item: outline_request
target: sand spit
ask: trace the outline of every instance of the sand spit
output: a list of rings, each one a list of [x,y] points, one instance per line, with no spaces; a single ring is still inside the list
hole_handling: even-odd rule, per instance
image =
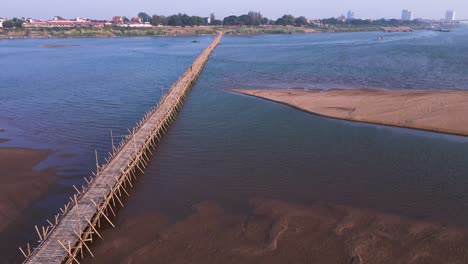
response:
[[[226,212],[219,204],[209,201],[193,205],[194,212],[186,218],[172,224],[163,215],[142,215],[125,219],[114,231],[110,230],[104,233],[104,242],[92,245],[95,258],[87,258],[83,263],[318,263],[382,263],[467,263],[468,230],[454,227],[447,227],[367,210],[348,207],[318,204],[305,206],[273,200],[260,199],[252,201],[252,211],[244,214]]]
[[[50,171],[37,171],[33,168],[48,157],[50,151],[42,150],[37,150],[17,148],[0,148],[0,231],[2,230],[18,216],[22,210],[31,204],[35,200],[45,193],[48,187],[55,179],[54,173]]]
[[[361,89],[341,89],[322,91],[288,90],[254,90],[230,89],[229,91],[245,94],[289,105],[298,109],[327,117],[353,121],[386,125],[468,136],[468,91],[392,91]]]

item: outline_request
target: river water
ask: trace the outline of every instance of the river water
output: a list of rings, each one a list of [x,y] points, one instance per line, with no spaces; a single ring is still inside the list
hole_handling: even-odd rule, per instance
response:
[[[421,31],[406,33],[358,33],[248,36],[225,37],[213,54],[178,117],[158,147],[145,174],[140,179],[118,218],[158,211],[176,219],[190,212],[191,205],[200,201],[214,200],[233,210],[241,210],[251,198],[272,198],[306,204],[315,201],[365,208],[431,221],[468,226],[468,138],[426,132],[333,120],[301,112],[286,106],[224,91],[228,88],[321,88],[433,89],[468,89],[468,29],[458,29],[448,33]],[[170,37],[164,38],[0,40],[0,108],[0,127],[7,129],[1,136],[13,139],[0,145],[50,149],[55,152],[40,168],[55,166],[59,169],[59,179],[48,194],[33,205],[31,211],[0,235],[0,255],[4,260],[16,254],[16,248],[34,235],[33,226],[56,212],[73,192],[72,184],[81,185],[84,177],[94,170],[94,150],[98,151],[101,160],[111,148],[110,129],[116,136],[125,134],[158,99],[164,88],[168,88],[211,41],[213,37]],[[47,44],[73,44],[78,46],[48,47]],[[374,40],[383,35],[384,40]]]

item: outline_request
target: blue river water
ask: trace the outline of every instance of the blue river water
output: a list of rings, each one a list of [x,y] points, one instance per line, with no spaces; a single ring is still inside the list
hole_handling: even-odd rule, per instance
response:
[[[253,198],[272,198],[304,203],[319,201],[372,209],[432,221],[468,226],[468,138],[328,119],[301,112],[286,106],[224,91],[228,88],[307,88],[316,89],[347,88],[459,90],[468,89],[468,29],[458,29],[448,33],[421,31],[406,33],[355,33],[247,36],[225,37],[210,59],[177,119],[158,147],[147,171],[140,179],[120,217],[157,211],[175,217],[185,214],[194,202],[217,199],[228,207],[236,208]],[[48,194],[32,206],[32,211],[0,235],[0,256],[10,256],[17,244],[32,238],[34,225],[55,213],[73,191],[72,184],[80,185],[94,169],[95,149],[101,160],[111,148],[110,129],[116,136],[125,134],[159,98],[163,90],[171,85],[210,42],[213,37],[167,37],[159,38],[57,39],[0,40],[0,127],[6,130],[0,137],[12,139],[0,146],[8,146],[52,149],[54,154],[39,168],[54,166],[59,169],[59,179]],[[50,47],[46,44],[72,44],[77,46]]]

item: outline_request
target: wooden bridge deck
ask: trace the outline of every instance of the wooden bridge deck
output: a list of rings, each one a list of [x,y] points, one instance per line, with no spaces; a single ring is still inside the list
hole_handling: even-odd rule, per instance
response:
[[[50,226],[40,228],[36,227],[40,242],[37,248],[31,252],[29,244],[27,249],[19,248],[26,258],[25,263],[79,263],[78,257],[86,252],[93,255],[88,245],[95,236],[101,237],[98,232],[102,220],[112,225],[110,214],[114,214],[113,206],[123,205],[121,201],[122,194],[128,194],[127,190],[132,184],[132,179],[138,171],[142,172],[148,160],[148,154],[173,120],[187,93],[198,77],[212,52],[220,42],[223,35],[219,34],[213,41],[196,59],[188,70],[178,80],[161,100],[145,117],[138,125],[110,155],[108,162],[98,172],[95,177],[91,178],[87,187],[82,186],[80,191],[77,187],[77,192],[66,206],[62,209],[62,213],[56,215],[54,221],[48,221]]]

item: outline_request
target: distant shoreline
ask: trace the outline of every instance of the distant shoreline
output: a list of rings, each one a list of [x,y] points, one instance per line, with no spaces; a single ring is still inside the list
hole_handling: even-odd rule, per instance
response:
[[[334,33],[357,32],[387,32],[389,28],[381,27],[346,27],[329,29],[323,28],[298,27],[288,26],[260,26],[256,27],[238,26],[206,26],[184,27],[176,27],[167,26],[161,27],[144,28],[140,29],[136,28],[45,28],[38,28],[0,29],[0,39],[44,39],[89,38],[112,38],[135,37],[147,37],[204,36],[216,35],[217,32],[222,32],[226,35],[239,36],[279,34],[297,34],[320,33]],[[394,27],[391,32],[405,32],[422,29],[417,27]]]

